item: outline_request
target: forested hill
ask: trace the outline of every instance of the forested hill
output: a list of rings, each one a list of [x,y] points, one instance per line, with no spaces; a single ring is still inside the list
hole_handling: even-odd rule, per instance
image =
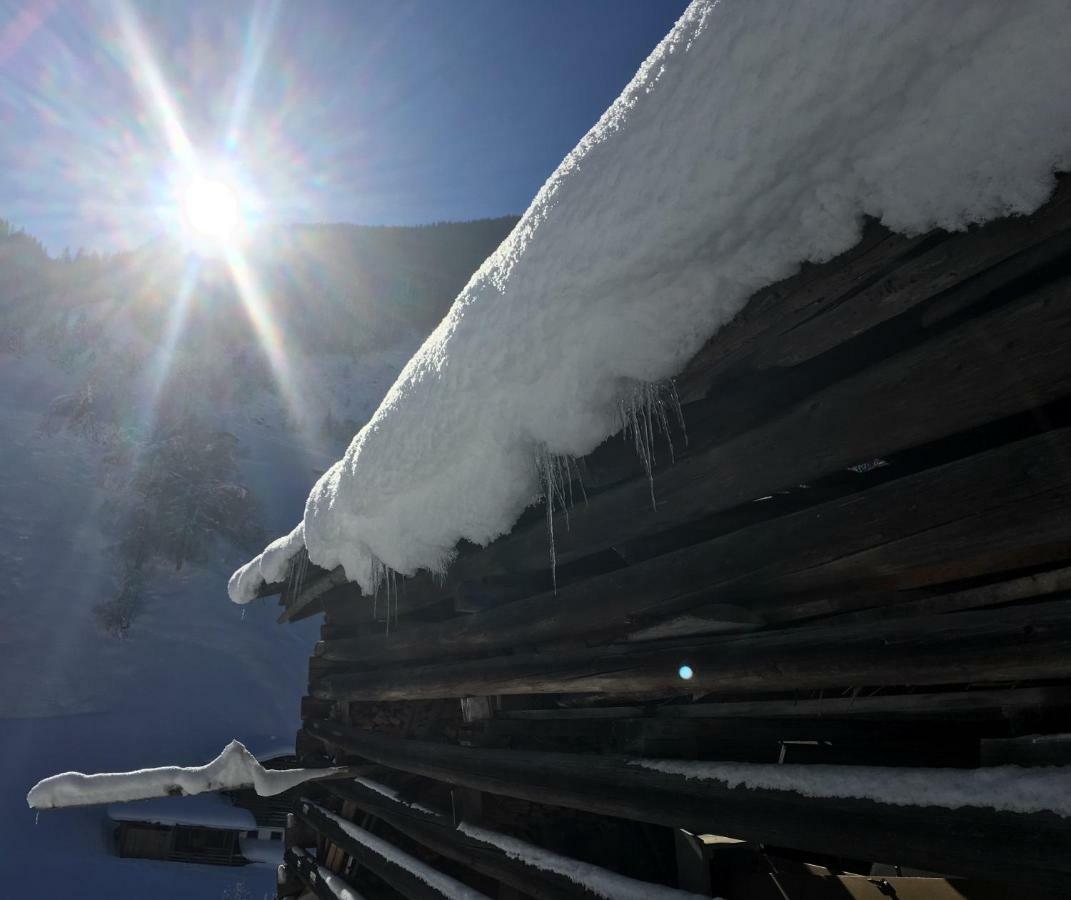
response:
[[[161,586],[190,563],[213,568],[220,603],[229,565],[300,515],[303,497],[322,469],[336,458],[377,405],[403,364],[445,313],[455,296],[517,221],[507,218],[415,227],[295,226],[262,229],[243,247],[244,269],[236,275],[224,260],[198,259],[165,240],[114,256],[72,254],[51,258],[33,237],[0,222],[0,363],[22,388],[18,421],[33,434],[15,434],[15,417],[0,427],[0,441],[11,459],[14,444],[87,454],[101,490],[91,513],[103,544],[108,582],[98,586],[93,607],[98,628],[110,636],[137,637],[137,621]],[[20,557],[9,573],[32,579],[46,556]]]
[[[241,293],[223,262],[197,261],[164,242],[115,256],[49,255],[33,237],[0,225],[0,567],[6,589],[0,607],[0,746],[5,747],[0,803],[16,811],[34,781],[61,770],[118,771],[164,764],[201,764],[235,736],[251,746],[284,743],[294,736],[315,622],[282,629],[270,602],[239,608],[226,599],[226,579],[266,538],[291,528],[315,479],[340,453],[476,268],[512,228],[514,218],[412,228],[372,228],[344,225],[272,229],[246,246]],[[204,871],[175,879],[167,864],[138,866],[112,856],[102,841],[104,812],[90,807],[5,831],[6,859],[47,861],[55,895],[82,896],[85,883],[123,884],[128,894],[156,898],[219,897],[237,884],[234,870]],[[251,867],[240,874],[253,897],[272,890],[274,870]]]

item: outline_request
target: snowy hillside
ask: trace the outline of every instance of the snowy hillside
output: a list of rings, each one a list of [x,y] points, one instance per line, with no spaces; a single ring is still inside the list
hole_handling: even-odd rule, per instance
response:
[[[192,295],[187,320],[170,356],[163,353],[174,287],[166,282],[184,264],[157,247],[137,258],[71,263],[0,254],[0,455],[0,563],[8,589],[0,606],[0,741],[4,762],[0,790],[8,815],[1,829],[0,879],[14,891],[47,861],[50,897],[84,897],[87,873],[108,871],[99,881],[121,886],[120,897],[217,898],[242,880],[257,899],[273,884],[274,871],[183,866],[177,879],[174,864],[119,860],[110,855],[105,810],[97,808],[42,814],[37,825],[25,804],[26,789],[40,778],[61,771],[121,771],[166,763],[201,764],[234,737],[253,747],[292,742],[315,622],[281,629],[270,603],[242,610],[220,601],[225,576],[249,550],[222,531],[178,561],[152,557],[143,567],[141,591],[123,627],[108,628],[101,615],[122,588],[123,542],[132,540],[124,518],[154,463],[154,453],[188,432],[221,435],[237,467],[225,480],[249,493],[253,533],[277,532],[384,393],[469,273],[460,267],[489,252],[509,222],[465,240],[474,246],[447,270],[418,279],[432,252],[402,245],[393,264],[416,285],[402,294],[412,305],[400,315],[390,286],[367,274],[367,289],[355,299],[353,273],[362,267],[361,230],[334,229],[318,246],[296,240],[260,248],[275,255],[257,263],[268,302],[293,304],[286,349],[290,375],[303,386],[301,408],[293,409],[261,360],[256,333],[223,287],[209,278]],[[332,329],[336,349],[316,352],[323,329]],[[68,273],[79,265],[93,269],[92,278]],[[154,280],[139,276],[151,264]]]

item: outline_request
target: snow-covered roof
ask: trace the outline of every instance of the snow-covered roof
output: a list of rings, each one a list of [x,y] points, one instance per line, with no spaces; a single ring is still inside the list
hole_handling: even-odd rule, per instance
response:
[[[259,863],[277,866],[282,863],[284,849],[282,840],[268,840],[256,838],[240,837],[239,842],[239,849],[242,856],[253,863]]]
[[[258,827],[253,814],[247,809],[234,805],[227,799],[217,794],[202,794],[192,796],[155,798],[146,800],[114,804],[107,807],[107,816],[113,821],[125,821],[144,822],[166,825],[185,825],[237,830],[254,830]]]
[[[404,574],[447,567],[460,538],[482,545],[504,534],[541,491],[536,459],[548,453],[582,456],[622,427],[621,411],[644,385],[673,376],[760,288],[792,275],[802,262],[831,260],[857,242],[865,215],[906,234],[953,228],[1038,208],[1052,191],[1054,171],[1071,165],[1071,69],[1066,64],[1071,18],[1061,0],[1011,4],[998,0],[959,4],[906,0],[877,4],[842,2],[786,5],[778,0],[695,0],[619,97],[546,182],[507,240],[479,269],[340,459],[312,489],[299,528],[234,574],[228,588],[233,601],[248,602],[265,580],[281,580],[288,558],[304,544],[311,562],[330,570],[341,565],[349,579],[371,591],[387,567]]]

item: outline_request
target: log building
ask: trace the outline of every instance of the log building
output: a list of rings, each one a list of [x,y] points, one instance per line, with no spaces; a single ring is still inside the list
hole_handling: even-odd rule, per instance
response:
[[[483,548],[463,547],[444,582],[420,574],[366,597],[342,575],[294,560],[290,579],[261,591],[280,598],[282,623],[322,614],[322,638],[312,655],[297,747],[302,765],[354,764],[368,774],[357,782],[310,786],[292,806],[279,897],[533,898],[719,896],[730,899],[1071,897],[1070,775],[1071,719],[1071,180],[1063,178],[1052,200],[1037,212],[968,229],[904,237],[871,222],[853,250],[764,290],[696,356],[675,382],[683,430],[667,388],[638,421],[642,447],[653,457],[649,473],[631,438],[611,440],[581,462],[571,480],[574,503],[531,509],[508,535]]]

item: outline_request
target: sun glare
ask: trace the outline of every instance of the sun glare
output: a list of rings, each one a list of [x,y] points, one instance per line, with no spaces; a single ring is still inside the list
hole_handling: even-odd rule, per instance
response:
[[[181,192],[181,205],[185,226],[196,239],[225,243],[234,238],[242,221],[242,210],[238,193],[232,185],[219,178],[199,177],[189,182]]]

